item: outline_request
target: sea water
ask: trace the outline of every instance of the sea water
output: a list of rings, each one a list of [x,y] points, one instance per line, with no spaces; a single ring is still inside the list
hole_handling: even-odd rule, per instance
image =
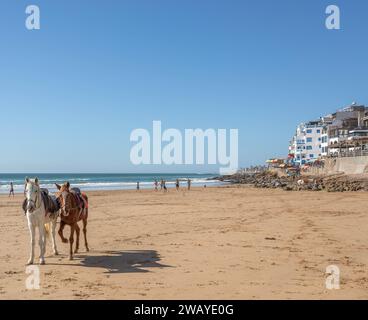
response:
[[[139,180],[141,189],[154,189],[154,180],[157,179],[159,183],[161,179],[165,180],[167,187],[174,187],[176,179],[180,179],[180,187],[187,187],[187,179],[190,179],[193,187],[198,186],[211,186],[223,184],[221,182],[213,179],[217,174],[179,174],[181,173],[171,174],[158,173],[150,174],[122,174],[108,173],[110,174],[96,173],[92,174],[86,173],[79,174],[61,173],[28,173],[6,174],[0,173],[0,193],[5,194],[9,192],[10,188],[10,183],[13,182],[15,193],[23,193],[24,189],[24,182],[26,177],[33,178],[38,177],[42,188],[48,188],[51,193],[56,191],[55,183],[61,184],[69,180],[72,187],[79,187],[82,191],[97,190],[114,190],[135,189]]]

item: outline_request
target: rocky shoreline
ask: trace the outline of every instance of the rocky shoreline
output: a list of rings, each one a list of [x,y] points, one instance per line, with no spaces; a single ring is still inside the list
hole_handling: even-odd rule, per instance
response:
[[[343,173],[339,173],[321,176],[303,175],[299,177],[291,177],[272,171],[265,171],[258,173],[241,173],[228,176],[221,176],[216,178],[219,180],[229,182],[233,184],[239,184],[250,185],[259,188],[272,188],[274,189],[279,188],[288,191],[299,191],[303,190],[335,192],[360,191],[368,191],[368,175],[346,175]]]

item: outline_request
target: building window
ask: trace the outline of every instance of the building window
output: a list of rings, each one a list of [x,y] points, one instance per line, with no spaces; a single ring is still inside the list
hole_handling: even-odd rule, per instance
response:
[[[314,154],[310,154],[310,156],[309,154],[310,158],[314,158]]]
[[[321,145],[319,145],[320,150],[321,149]]]
[[[320,133],[320,129],[317,129],[317,133],[319,134]]]
[[[312,146],[307,146],[306,149],[308,150],[312,150]]]
[[[306,139],[306,142],[312,142],[312,137],[311,139],[310,137]]]
[[[318,141],[321,141],[321,138],[319,136]]]
[[[307,129],[306,132],[307,134],[311,134],[312,133],[312,129]]]

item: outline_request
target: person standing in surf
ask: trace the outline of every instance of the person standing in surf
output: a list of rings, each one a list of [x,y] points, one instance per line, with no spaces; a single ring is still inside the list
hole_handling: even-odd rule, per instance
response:
[[[10,182],[10,187],[9,198],[12,194],[14,198],[14,189],[13,182]]]

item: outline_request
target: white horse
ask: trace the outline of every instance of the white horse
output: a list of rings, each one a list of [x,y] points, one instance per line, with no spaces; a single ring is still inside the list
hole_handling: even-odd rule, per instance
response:
[[[26,213],[31,239],[31,252],[30,257],[27,263],[28,265],[33,264],[34,259],[35,233],[36,227],[38,227],[39,231],[40,261],[39,259],[40,264],[45,264],[45,260],[44,258],[46,246],[46,233],[48,233],[51,225],[51,234],[53,251],[56,256],[58,253],[55,238],[55,233],[56,225],[58,214],[46,212],[46,210],[41,193],[41,187],[40,189],[38,178],[36,178],[32,181],[26,177],[25,184],[25,194],[27,203],[26,208]]]

